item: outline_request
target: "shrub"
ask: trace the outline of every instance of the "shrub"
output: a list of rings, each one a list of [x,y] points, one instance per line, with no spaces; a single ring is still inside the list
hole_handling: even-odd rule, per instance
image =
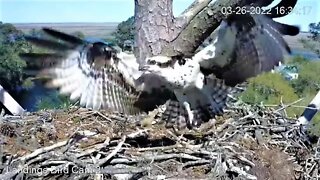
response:
[[[309,61],[307,62],[302,63],[304,64],[300,64],[299,71],[299,78],[295,80],[294,79],[291,83],[297,94],[301,96],[305,96],[307,94],[314,94],[318,91],[320,90],[320,78],[319,74],[320,66],[320,62],[318,61]]]
[[[272,105],[276,105],[280,104],[281,100],[285,104],[291,103],[295,101],[299,98],[294,89],[290,86],[289,82],[284,79],[279,73],[265,73],[253,78],[249,79],[249,84],[246,91],[241,94],[241,99],[245,102],[251,104],[260,104],[260,103]],[[291,107],[287,109],[288,116],[292,116],[297,115],[296,109]]]

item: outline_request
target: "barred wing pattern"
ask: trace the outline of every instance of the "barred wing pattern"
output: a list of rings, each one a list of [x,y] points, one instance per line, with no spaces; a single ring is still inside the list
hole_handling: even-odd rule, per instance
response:
[[[199,97],[202,93],[197,91],[200,91],[195,88],[193,94],[189,94],[190,104],[193,106],[194,124],[190,125],[186,123],[187,112],[183,106],[178,101],[174,100],[169,100],[166,104],[166,108],[162,116],[162,120],[166,121],[166,127],[176,127],[180,129],[196,127],[209,120],[223,114],[224,110],[227,108],[229,103],[234,102],[235,98],[233,97],[244,90],[238,86],[234,87],[226,86],[223,80],[218,79],[212,74],[208,76],[206,76],[204,80],[205,84],[202,90],[205,94],[209,94],[209,97],[204,98],[211,98],[213,104],[208,103],[208,101],[204,101]]]
[[[123,73],[124,70],[129,71],[119,60],[112,51],[110,53],[103,50],[111,47],[98,41],[97,44],[87,42],[81,39],[53,30],[44,28],[44,31],[55,38],[62,40],[62,42],[32,37],[26,37],[27,40],[39,46],[47,48],[55,51],[51,53],[29,53],[19,55],[28,62],[30,67],[40,68],[40,72],[39,76],[49,78],[48,87],[59,88],[60,93],[70,95],[70,99],[74,101],[79,99],[81,107],[82,106],[96,110],[101,109],[107,109],[129,114],[137,114],[140,110],[135,106],[140,92],[133,87],[133,77],[124,77],[127,73]],[[101,66],[95,66],[98,62],[96,63],[95,58],[103,58]],[[129,59],[128,55],[124,55],[120,53],[120,57]],[[102,52],[99,55],[99,49]]]
[[[214,42],[206,47],[195,55],[194,59],[198,61],[203,69],[203,72],[207,74],[213,73],[219,78],[224,80],[227,85],[233,86],[259,74],[271,70],[281,62],[284,60],[284,52],[291,53],[290,49],[282,36],[285,35],[295,35],[299,33],[299,28],[294,26],[279,23],[266,16],[262,15],[243,14],[239,15],[236,15],[231,15],[223,22],[215,33],[213,39]]]
[[[170,99],[167,103],[167,107],[162,118],[167,121],[169,126],[176,123],[180,126],[197,126],[215,116],[223,113],[231,94],[237,92],[236,85],[261,73],[272,69],[282,61],[284,51],[291,52],[281,35],[295,35],[299,33],[299,28],[273,21],[272,17],[280,17],[274,13],[268,16],[260,15],[247,14],[231,15],[223,21],[214,37],[214,42],[210,44],[192,57],[193,65],[191,71],[206,76],[202,79],[196,81],[204,84],[201,88],[190,86],[191,88],[172,89],[167,93],[161,89],[160,83],[163,79],[159,76],[155,82],[151,76],[139,72],[137,62],[134,56],[122,52],[118,52],[108,44],[98,41],[91,42],[46,28],[42,29],[48,34],[59,41],[47,39],[28,37],[27,40],[39,46],[47,48],[53,52],[47,53],[30,53],[20,55],[30,63],[28,67],[45,67],[39,75],[50,78],[48,85],[60,89],[60,93],[70,95],[70,99],[80,101],[80,105],[93,109],[107,109],[127,114],[135,114],[143,110],[150,110]],[[176,75],[183,81],[194,80],[195,76],[187,78],[180,74],[169,73],[165,75]],[[155,85],[153,91],[146,92],[145,85]],[[283,0],[281,5],[296,4],[296,0],[288,4],[289,0]],[[271,4],[270,0],[259,5]],[[200,70],[193,71],[200,65]],[[181,106],[187,103],[191,106]],[[139,79],[145,83],[140,84]],[[189,121],[185,118],[195,119]],[[178,102],[176,97],[182,102]],[[195,124],[187,124],[190,122]]]
[[[70,57],[58,66],[49,70],[45,70],[42,74],[52,77],[49,87],[60,88],[60,93],[63,94],[70,95],[70,100],[80,100],[80,105],[89,108],[96,110],[101,109],[108,109],[129,114],[134,114],[138,112],[138,109],[133,106],[134,102],[138,99],[138,92],[135,91],[134,88],[127,84],[119,71],[116,67],[107,65],[99,70],[94,70],[88,66],[85,59],[78,56]]]
[[[228,101],[232,99],[231,96],[244,90],[236,87],[250,78],[271,70],[281,62],[283,61],[285,52],[291,53],[291,51],[288,45],[283,39],[282,35],[295,35],[299,33],[298,27],[280,23],[273,20],[274,17],[280,17],[280,15],[275,13],[276,7],[295,7],[297,0],[284,0],[271,9],[272,14],[266,16],[257,14],[243,14],[231,15],[221,23],[220,27],[213,34],[213,42],[211,42],[201,50],[194,55],[193,60],[199,62],[202,73],[206,74],[205,81],[210,82],[205,85],[202,91],[209,95],[213,99],[213,103],[205,105],[206,101],[201,101],[201,97],[197,96],[191,96],[187,98],[201,103],[200,105],[194,102],[191,103],[199,106],[194,108],[194,126],[198,126],[204,121],[211,119],[216,115],[220,115],[227,106]],[[179,127],[185,126],[186,111],[178,102],[172,101],[168,103],[168,107],[164,114],[164,119],[171,119],[168,123],[169,127],[175,124]],[[273,1],[260,1],[262,6],[268,5]],[[284,16],[289,13],[281,15]]]

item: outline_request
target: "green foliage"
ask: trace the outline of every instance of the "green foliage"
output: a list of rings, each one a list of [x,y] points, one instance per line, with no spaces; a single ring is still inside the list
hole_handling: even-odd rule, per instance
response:
[[[304,98],[300,102],[296,103],[294,107],[285,108],[289,117],[300,116],[303,112],[305,107],[309,104],[316,94],[320,89],[320,77],[318,74],[320,67],[320,61],[311,61],[299,56],[297,56],[287,60],[286,63],[298,67],[299,74],[299,78],[291,81],[287,81],[282,78],[280,74],[276,73],[269,73],[263,74],[255,78],[251,78],[249,81],[249,85],[246,91],[241,95],[241,99],[245,102],[255,104],[263,102],[263,104],[270,105],[276,105],[280,104],[281,97],[284,104],[292,103],[300,98]],[[313,123],[310,128],[310,132],[315,135],[320,135],[320,116],[318,113],[313,119]]]
[[[34,87],[34,85],[33,78],[26,78],[23,82],[22,87],[27,90],[32,89],[30,88]]]
[[[0,80],[0,84],[2,85],[9,91],[15,90],[16,87],[22,84],[23,80],[23,69],[26,65],[25,62],[20,59],[18,55],[19,53],[27,51],[31,49],[27,42],[23,39],[23,35],[21,31],[17,30],[12,24],[4,23],[6,24],[0,23]]]
[[[307,94],[314,94],[318,91],[320,90],[320,75],[319,77],[320,62],[318,61],[302,61],[299,65],[298,63],[299,71],[299,78],[295,80],[291,81],[291,84],[295,90],[298,95],[303,96]]]
[[[312,121],[310,126],[309,131],[311,134],[319,137],[320,135],[320,115],[316,115],[313,119],[313,121]]]
[[[265,73],[253,78],[249,79],[249,83],[248,87],[246,91],[242,93],[241,98],[244,102],[252,104],[261,104],[259,103],[277,105],[282,101],[285,105],[286,104],[296,101],[298,97],[294,90],[290,85],[288,81],[287,81],[278,73]],[[296,115],[296,111],[292,108],[288,108],[288,116],[292,116]]]
[[[302,39],[298,40],[303,44],[303,47],[310,50],[314,52],[318,55],[320,56],[320,38],[317,40],[315,40],[311,38],[312,39]]]
[[[286,59],[286,64],[292,65],[296,65],[296,66],[300,67],[304,64],[308,62],[309,62],[309,60],[301,56],[294,56],[294,57]]]
[[[69,108],[72,104],[70,100],[69,101],[69,97],[61,95],[56,91],[52,92],[54,93],[51,93],[47,96],[43,98],[39,98],[36,104],[36,106],[38,110],[53,109],[65,109]]]
[[[309,26],[309,32],[312,34],[306,39],[300,39],[300,42],[303,44],[304,48],[308,49],[314,52],[320,56],[320,22],[316,23],[310,23]]]
[[[309,26],[309,31],[312,35],[311,39],[312,38],[314,40],[320,40],[320,22],[316,23],[310,23]]]
[[[288,63],[293,64],[297,66],[299,70],[299,78],[292,81],[290,81],[291,86],[295,89],[296,94],[301,98],[305,98],[304,99],[295,105],[299,106],[304,107],[308,106],[311,101],[315,96],[320,89],[320,77],[318,73],[320,68],[320,62],[318,61],[311,61],[306,59],[302,57],[295,57],[288,61]],[[312,124],[310,127],[310,132],[315,135],[320,135],[320,114],[316,114],[313,118]],[[296,112],[299,112],[299,116],[304,110],[304,108],[299,108],[300,109]]]
[[[132,16],[125,21],[121,22],[117,27],[116,31],[113,33],[112,34],[115,38],[116,44],[123,48],[123,44],[125,40],[134,40],[135,29],[134,22],[134,17]]]

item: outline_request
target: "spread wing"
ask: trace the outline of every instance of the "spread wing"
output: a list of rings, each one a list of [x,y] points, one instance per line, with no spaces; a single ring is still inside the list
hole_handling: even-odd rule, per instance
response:
[[[135,80],[142,75],[138,70],[138,65],[134,55],[128,54],[121,52],[116,52],[109,44],[98,41],[89,42],[79,38],[50,29],[45,28],[43,29],[47,34],[60,41],[33,37],[25,37],[28,41],[38,46],[43,47],[48,49],[48,53],[32,53],[20,54],[21,57],[27,61],[29,69],[28,72],[32,74],[35,73],[42,77],[46,77],[49,80],[47,84],[49,87],[58,88],[60,93],[70,96],[70,99],[74,101],[79,100],[81,106],[95,110],[102,109],[106,109],[120,112],[128,114],[135,114],[143,110],[148,110],[155,107],[156,103],[161,104],[166,100],[156,101],[149,100],[150,94],[143,91],[137,87]],[[41,72],[38,74],[38,69]]]
[[[232,95],[244,90],[238,86],[249,78],[257,75],[263,72],[272,70],[276,66],[283,61],[285,52],[290,53],[290,49],[282,36],[285,35],[295,35],[299,33],[299,28],[285,24],[277,23],[271,18],[283,16],[289,13],[279,15],[275,13],[275,9],[281,7],[288,6],[295,7],[296,1],[284,0],[270,10],[270,15],[245,14],[241,15],[230,15],[226,20],[222,22],[218,30],[213,33],[213,42],[209,42],[206,47],[194,55],[193,60],[198,61],[201,67],[201,71],[205,74],[204,85],[200,92],[195,91],[189,94],[187,98],[193,110],[194,120],[192,126],[198,126],[204,122],[216,116],[214,115],[221,115],[230,100],[232,100]],[[186,121],[187,113],[183,106],[178,101],[169,101],[163,118],[167,120],[169,126],[176,125],[180,128],[187,126]],[[254,6],[268,6],[273,0],[257,1],[261,3]]]
[[[257,75],[263,72],[272,70],[276,66],[284,59],[284,53],[286,52],[290,53],[290,48],[284,40],[282,35],[295,35],[299,33],[299,28],[294,26],[279,23],[270,18],[277,15],[269,15],[269,16],[254,14],[239,14],[235,15],[230,15],[226,20],[222,22],[219,29],[214,33],[214,42],[199,52],[194,57],[194,59],[198,60],[204,73],[207,74],[213,73],[216,77],[224,80],[227,85],[234,86],[239,83],[243,82],[249,78]]]

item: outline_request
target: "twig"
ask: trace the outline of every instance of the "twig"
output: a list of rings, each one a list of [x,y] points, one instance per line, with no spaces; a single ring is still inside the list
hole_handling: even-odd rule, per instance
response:
[[[225,124],[223,124],[216,129],[217,134],[218,133],[222,131],[235,120],[234,118],[230,118],[228,119],[223,123]]]
[[[100,112],[99,111],[95,111],[94,114],[96,114],[102,117],[106,120],[110,122],[112,122],[112,119],[109,118]]]
[[[64,140],[66,141],[59,142],[53,145],[47,147],[41,148],[36,150],[32,153],[19,158],[20,161],[24,162],[39,155],[47,152],[50,151],[54,150],[54,149],[62,147],[68,144],[69,140]]]
[[[210,160],[205,160],[201,159],[203,160],[192,161],[184,163],[182,167],[180,167],[180,170],[184,170],[182,169],[187,168],[193,166],[197,166],[207,164],[209,164],[213,162]]]
[[[304,99],[302,98],[300,99],[299,99],[295,101],[280,108],[272,112],[278,112],[283,110],[291,106],[292,105],[293,105],[301,101],[302,100]]]
[[[87,150],[81,153],[76,155],[77,158],[79,158],[93,153],[97,151],[98,151],[104,147],[108,146],[110,142],[110,138],[106,138],[106,139],[103,143],[97,144],[92,148],[91,149],[87,149]]]
[[[102,166],[104,164],[108,161],[119,152],[124,143],[126,139],[126,136],[123,136],[121,140],[117,146],[107,157],[100,160],[99,161],[97,164],[99,165],[97,166]]]

